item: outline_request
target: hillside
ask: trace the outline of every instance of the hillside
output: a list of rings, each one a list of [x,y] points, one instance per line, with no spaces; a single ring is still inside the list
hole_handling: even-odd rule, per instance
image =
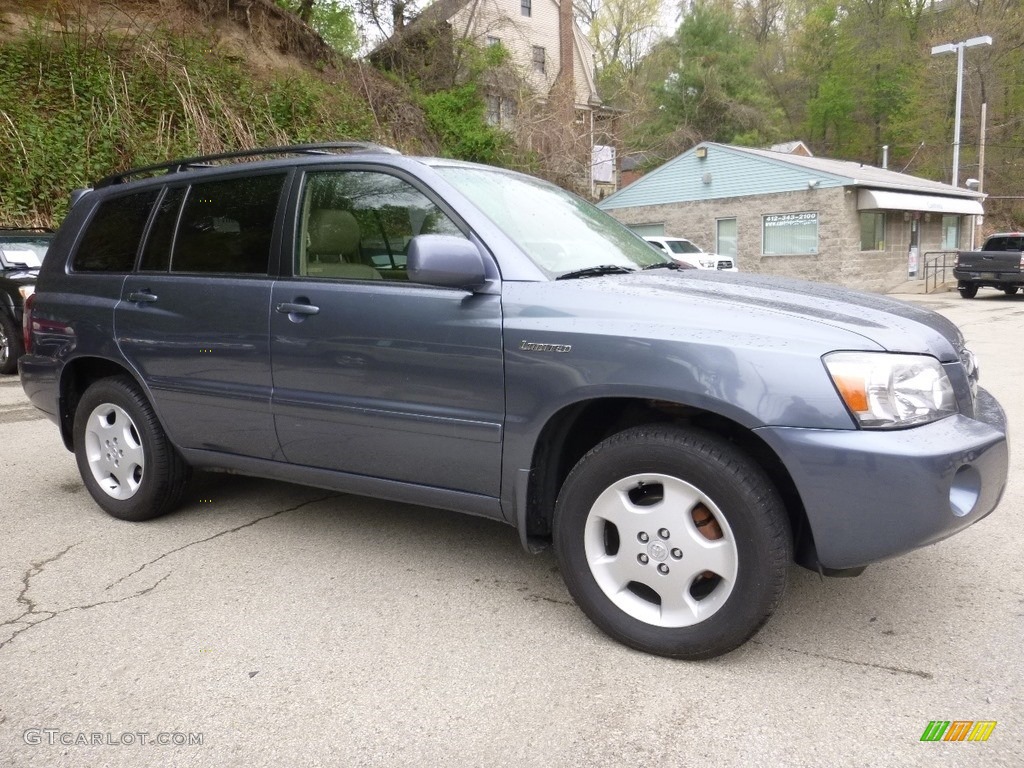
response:
[[[114,170],[180,157],[260,145],[348,139],[372,140],[415,153],[436,153],[439,145],[412,93],[366,65],[334,56],[324,41],[297,18],[266,0],[131,0],[114,4],[100,0],[78,0],[57,4],[43,0],[0,0],[0,131],[0,224],[55,226],[64,215],[68,192]]]

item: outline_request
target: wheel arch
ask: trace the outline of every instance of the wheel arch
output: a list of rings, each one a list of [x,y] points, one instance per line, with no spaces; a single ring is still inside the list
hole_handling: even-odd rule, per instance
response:
[[[775,486],[784,502],[792,531],[795,561],[807,567],[817,568],[817,557],[812,533],[802,500],[790,474],[775,451],[750,429],[720,414],[671,402],[639,398],[598,398],[568,405],[552,415],[542,428],[535,442],[524,509],[519,516],[522,539],[532,551],[547,546],[551,541],[553,512],[557,495],[570,471],[589,450],[611,435],[631,427],[653,424],[674,424],[699,428],[729,440],[755,461]]]
[[[89,356],[75,358],[64,365],[61,371],[59,390],[59,424],[62,439],[67,450],[73,450],[73,430],[76,410],[82,395],[90,385],[101,379],[125,375],[129,377],[145,392],[146,390],[130,369],[118,362],[106,358]]]

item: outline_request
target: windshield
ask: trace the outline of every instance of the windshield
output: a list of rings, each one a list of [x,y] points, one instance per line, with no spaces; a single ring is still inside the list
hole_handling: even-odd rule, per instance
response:
[[[577,197],[544,182],[489,169],[440,166],[435,170],[473,202],[549,276],[556,277],[587,270],[587,274],[599,274],[588,270],[600,267],[603,274],[615,273],[618,266],[630,271],[670,261],[666,254],[660,253],[609,215]]]
[[[21,266],[29,268],[39,268],[49,245],[49,239],[40,238],[38,239],[16,239],[8,240],[0,239],[0,259],[5,267],[11,268]]]
[[[676,239],[674,240],[667,240],[665,241],[672,252],[683,254],[702,253],[701,249],[688,240],[680,239]]]

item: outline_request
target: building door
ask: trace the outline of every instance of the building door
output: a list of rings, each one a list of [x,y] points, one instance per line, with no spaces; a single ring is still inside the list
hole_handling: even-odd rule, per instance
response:
[[[911,221],[911,228],[909,249],[908,256],[908,275],[910,278],[917,276],[919,270],[920,238],[920,225],[919,214],[915,213]]]

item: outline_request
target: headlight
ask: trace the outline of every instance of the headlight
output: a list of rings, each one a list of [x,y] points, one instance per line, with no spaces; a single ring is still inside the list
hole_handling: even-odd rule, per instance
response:
[[[842,399],[863,428],[885,429],[898,428],[935,421],[957,412],[952,386],[940,363],[934,358],[928,356],[857,352],[836,352],[824,356],[823,361]]]
[[[698,260],[702,267],[708,269],[713,268],[717,265],[713,259],[698,259]]]
[[[28,299],[29,296],[33,295],[35,289],[33,285],[21,285],[18,289],[23,301]]]

